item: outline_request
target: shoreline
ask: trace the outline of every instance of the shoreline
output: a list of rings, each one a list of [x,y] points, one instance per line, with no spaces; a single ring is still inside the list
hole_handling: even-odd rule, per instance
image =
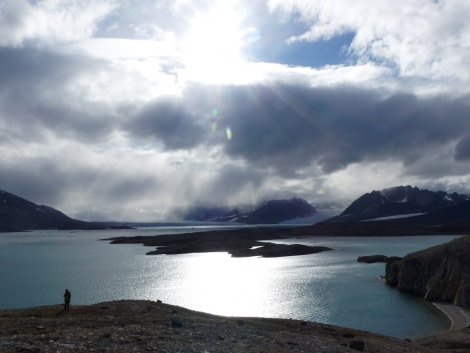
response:
[[[326,352],[348,353],[359,351],[373,353],[391,353],[442,352],[441,348],[442,344],[456,344],[455,337],[447,335],[459,334],[458,343],[467,347],[470,340],[470,331],[458,330],[411,341],[344,327],[300,320],[252,317],[232,317],[213,315],[163,303],[141,300],[121,300],[88,305],[71,306],[70,311],[63,311],[61,305],[57,305],[17,309],[0,310],[0,351],[5,352],[32,351],[51,352],[60,351],[66,353],[101,351],[106,352],[130,351],[193,352],[209,351],[216,353],[228,352],[239,353],[258,353],[262,351],[274,353]]]
[[[470,312],[458,306],[450,304],[444,303],[438,303],[434,302],[433,305],[444,315],[448,318],[450,322],[450,326],[448,330],[449,331],[459,330],[470,326]]]

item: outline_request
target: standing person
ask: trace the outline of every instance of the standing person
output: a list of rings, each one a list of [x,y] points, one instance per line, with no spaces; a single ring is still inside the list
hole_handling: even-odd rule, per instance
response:
[[[71,299],[71,292],[67,289],[66,288],[64,295],[64,310],[69,310],[69,307]]]

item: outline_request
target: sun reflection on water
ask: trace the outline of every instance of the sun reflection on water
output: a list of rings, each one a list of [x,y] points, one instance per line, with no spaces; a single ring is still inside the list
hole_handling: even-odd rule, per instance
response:
[[[186,292],[191,294],[187,296],[188,306],[200,310],[223,315],[250,315],[263,313],[266,306],[263,302],[270,290],[272,267],[268,262],[264,262],[257,258],[243,259],[231,258],[227,253],[212,253],[210,254],[197,254],[192,256],[191,261],[186,262],[186,268],[182,269],[185,274],[181,284]]]

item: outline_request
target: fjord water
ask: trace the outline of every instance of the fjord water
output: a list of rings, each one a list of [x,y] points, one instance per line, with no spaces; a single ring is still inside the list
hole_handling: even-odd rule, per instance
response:
[[[145,256],[145,252],[152,250],[139,245],[113,245],[97,239],[121,236],[149,235],[204,230],[203,228],[183,227],[164,228],[160,227],[129,230],[86,231],[41,231],[0,234],[0,308],[13,308],[60,304],[65,287],[72,291],[72,304],[90,304],[104,301],[124,299],[140,299],[157,300],[219,315],[275,317],[299,319],[350,327],[402,338],[432,334],[447,328],[450,324],[431,304],[417,297],[400,292],[387,286],[380,278],[386,268],[384,264],[362,264],[356,262],[357,256],[378,254],[403,256],[411,252],[449,241],[456,236],[382,237],[329,237],[283,240],[282,243],[297,243],[326,246],[336,250],[311,255],[277,258],[231,258],[227,253],[211,253],[180,255]]]

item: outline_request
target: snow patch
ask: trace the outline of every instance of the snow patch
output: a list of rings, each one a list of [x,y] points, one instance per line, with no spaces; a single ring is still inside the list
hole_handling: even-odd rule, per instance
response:
[[[279,223],[279,224],[286,225],[292,224],[299,225],[312,225],[316,223],[318,223],[327,219],[332,218],[327,215],[322,214],[317,212],[315,215],[308,217],[301,217],[284,221]]]
[[[408,214],[389,216],[385,217],[373,218],[375,219],[362,220],[361,222],[377,221],[386,220],[397,219],[404,218],[413,217],[426,214],[427,213],[414,213],[412,214]]]

